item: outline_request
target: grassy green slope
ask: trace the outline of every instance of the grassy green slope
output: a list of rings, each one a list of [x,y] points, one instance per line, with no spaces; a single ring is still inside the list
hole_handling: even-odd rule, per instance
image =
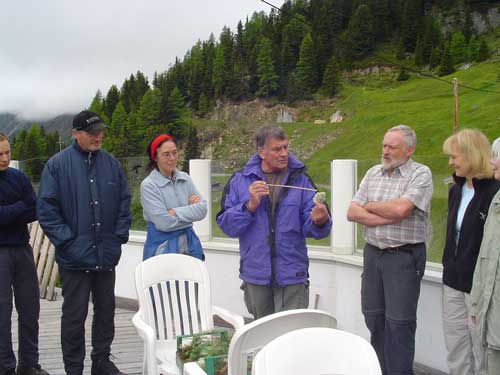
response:
[[[429,166],[433,173],[435,190],[432,205],[432,241],[428,254],[429,260],[439,262],[443,246],[443,240],[446,216],[447,189],[442,180],[450,174],[447,164],[447,158],[442,154],[441,147],[444,140],[452,133],[453,123],[453,90],[451,85],[432,79],[414,76],[411,80],[400,83],[372,76],[354,85],[345,85],[336,106],[346,113],[348,118],[340,125],[341,129],[340,135],[333,141],[313,154],[307,162],[311,174],[317,183],[327,183],[329,179],[329,164],[324,162],[333,159],[356,159],[360,161],[358,166],[360,178],[368,168],[378,162],[381,150],[381,141],[386,130],[395,124],[408,124],[416,130],[418,141],[415,159]],[[480,129],[492,140],[500,135],[500,93],[489,93],[459,88],[459,104],[458,125],[459,129],[469,127]],[[500,68],[497,62],[479,64],[442,79],[449,80],[456,77],[461,84],[481,89],[500,92],[500,82],[496,79]]]

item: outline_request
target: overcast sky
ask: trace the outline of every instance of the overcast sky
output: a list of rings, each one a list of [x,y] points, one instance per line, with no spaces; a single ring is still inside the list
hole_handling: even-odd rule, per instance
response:
[[[82,1],[60,0],[14,0],[3,2],[0,14],[0,112],[13,112],[30,119],[40,119],[63,113],[74,113],[88,106],[98,88],[105,94],[113,83],[120,87],[126,77],[140,69],[151,81],[154,71],[163,72],[174,61],[176,56],[183,57],[185,53],[198,39],[206,40],[212,31],[217,39],[224,25],[228,26],[234,31],[239,20],[243,21],[255,11],[270,12],[270,7],[258,0],[86,0]],[[284,0],[272,0],[274,4],[280,6]]]

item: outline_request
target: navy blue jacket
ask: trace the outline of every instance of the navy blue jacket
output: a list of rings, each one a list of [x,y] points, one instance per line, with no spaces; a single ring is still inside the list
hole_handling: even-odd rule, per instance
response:
[[[9,168],[0,172],[0,247],[21,246],[27,246],[29,241],[29,234],[27,228],[27,224],[36,220],[36,196],[29,180],[26,175],[17,169]]]
[[[97,271],[114,268],[118,262],[121,255],[121,245],[127,242],[131,223],[130,208],[131,197],[128,188],[126,179],[118,161],[104,150],[93,152],[85,152],[74,142],[69,146],[52,157],[46,164],[43,171],[39,189],[38,212],[38,220],[45,233],[56,247],[56,259],[59,267],[72,270],[93,270]]]

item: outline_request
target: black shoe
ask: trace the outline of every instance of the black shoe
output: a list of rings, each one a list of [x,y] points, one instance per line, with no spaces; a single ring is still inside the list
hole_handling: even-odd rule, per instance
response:
[[[15,375],[16,373],[14,368],[10,369],[0,369],[0,375]]]
[[[95,362],[93,362],[92,365],[91,371],[91,375],[127,375],[119,370],[113,362],[108,358]]]
[[[17,371],[14,373],[17,375],[50,375],[47,371],[43,370],[40,365],[37,365],[37,366],[29,368],[17,367]]]

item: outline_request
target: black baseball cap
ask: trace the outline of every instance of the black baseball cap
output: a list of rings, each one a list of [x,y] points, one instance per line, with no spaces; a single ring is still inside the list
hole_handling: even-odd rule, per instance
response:
[[[93,133],[101,131],[108,126],[104,124],[99,116],[95,113],[90,111],[85,110],[74,116],[72,125],[74,130],[81,131],[85,131],[91,133]]]

